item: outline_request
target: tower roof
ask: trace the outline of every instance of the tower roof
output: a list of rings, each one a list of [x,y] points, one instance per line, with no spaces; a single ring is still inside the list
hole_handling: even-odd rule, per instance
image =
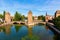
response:
[[[32,14],[32,12],[33,11],[29,10],[28,14]]]
[[[57,10],[56,13],[59,14],[60,14],[60,10]]]
[[[4,13],[10,15],[10,13],[8,12]]]

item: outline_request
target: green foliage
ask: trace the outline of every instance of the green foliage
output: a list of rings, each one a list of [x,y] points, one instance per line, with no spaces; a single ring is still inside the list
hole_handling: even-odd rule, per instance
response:
[[[14,16],[14,21],[20,21],[21,19],[21,14],[19,14],[16,10],[16,12]]]
[[[39,37],[34,35],[30,37],[29,35],[28,35],[24,37],[20,40],[39,40],[40,38]]]
[[[38,20],[42,20],[45,21],[45,16],[41,15],[42,16],[38,16]]]
[[[3,16],[4,15],[0,14],[0,18],[3,18]]]
[[[5,12],[4,10],[3,14],[4,15],[0,14],[0,18],[5,19]]]
[[[24,22],[25,17],[23,14],[21,17],[22,22],[23,20]]]
[[[53,39],[54,37],[54,40],[60,40],[60,35],[56,35],[58,34],[54,35]]]
[[[5,10],[3,13],[3,18],[5,21]]]
[[[5,28],[2,26],[1,28],[0,26],[0,31],[2,28],[3,32],[5,32]]]
[[[38,16],[38,20],[42,20],[42,17],[40,16]]]
[[[19,30],[22,26],[23,25],[17,24],[15,26],[16,32],[20,31]]]
[[[33,21],[34,20],[34,16],[32,16]]]
[[[26,16],[22,15],[16,11],[15,15],[14,16],[14,21],[24,21],[25,17]]]
[[[53,20],[53,22],[60,30],[60,16],[56,18]]]

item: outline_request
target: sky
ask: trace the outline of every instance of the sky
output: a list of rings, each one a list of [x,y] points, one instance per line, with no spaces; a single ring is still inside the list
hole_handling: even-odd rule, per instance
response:
[[[27,17],[29,10],[31,10],[34,16],[43,15],[45,15],[47,11],[48,16],[49,15],[55,15],[53,14],[57,11],[55,10],[60,10],[60,0],[0,0],[0,15],[2,13],[3,15],[3,11],[7,11],[8,12],[12,15],[14,15],[16,11],[17,11],[23,15],[26,15]]]

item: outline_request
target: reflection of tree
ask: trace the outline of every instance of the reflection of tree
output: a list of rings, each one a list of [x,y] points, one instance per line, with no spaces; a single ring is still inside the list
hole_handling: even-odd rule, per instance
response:
[[[15,25],[16,32],[18,32],[21,26],[22,28],[22,25],[21,25]]]
[[[9,34],[10,34],[10,29],[11,25],[6,25],[8,26],[3,26],[0,28],[4,33]]]
[[[39,40],[39,37],[37,36],[32,34],[32,28],[28,28],[28,35],[21,38],[21,40]],[[31,27],[33,26],[28,26]]]
[[[29,35],[28,35],[24,37],[20,40],[39,40],[39,37],[35,35],[32,35],[30,38]]]
[[[5,29],[1,27],[0,28],[0,32],[5,32]]]
[[[54,40],[60,40],[60,35],[55,35],[54,38]]]

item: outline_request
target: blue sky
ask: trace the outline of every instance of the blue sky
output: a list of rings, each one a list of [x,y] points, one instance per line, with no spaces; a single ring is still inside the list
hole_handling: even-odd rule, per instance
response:
[[[60,10],[60,0],[0,0],[0,13],[3,13],[4,10],[8,12],[10,12],[11,15],[14,15],[16,11],[17,11],[23,15],[26,15],[27,16],[29,10],[31,10],[34,16],[35,15],[36,16],[41,15],[45,15],[46,13],[46,12],[50,15],[54,15],[54,14],[56,10]]]

